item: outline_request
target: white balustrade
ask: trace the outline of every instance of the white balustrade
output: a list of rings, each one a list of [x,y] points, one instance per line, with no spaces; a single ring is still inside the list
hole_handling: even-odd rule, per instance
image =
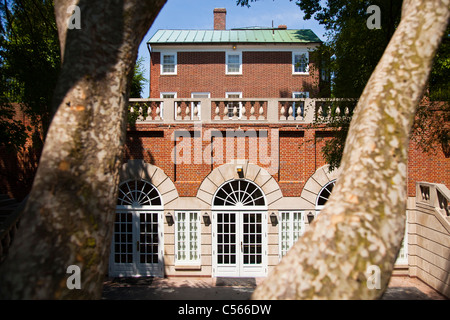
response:
[[[332,117],[338,116],[342,117],[351,115],[352,108],[349,104],[343,103],[335,104],[336,101],[351,101],[351,99],[340,99],[280,98],[224,98],[220,99],[214,98],[173,98],[171,99],[130,99],[129,112],[135,114],[137,123],[158,121],[165,123],[201,121],[206,123],[215,122],[255,122],[278,123],[292,122],[297,123],[313,123],[314,119],[326,121]]]

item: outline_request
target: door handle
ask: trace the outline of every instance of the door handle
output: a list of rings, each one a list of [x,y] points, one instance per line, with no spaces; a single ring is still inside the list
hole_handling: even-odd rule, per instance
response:
[[[243,252],[243,242],[241,240],[241,252]]]
[[[140,250],[140,242],[138,241],[136,243],[136,247],[138,253]]]

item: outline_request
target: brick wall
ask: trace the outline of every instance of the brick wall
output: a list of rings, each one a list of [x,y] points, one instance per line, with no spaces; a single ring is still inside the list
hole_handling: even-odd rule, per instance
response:
[[[168,128],[158,128],[148,125],[137,125],[138,130],[128,131],[125,162],[129,159],[142,159],[161,168],[174,182],[181,196],[195,196],[199,186],[205,177],[217,167],[234,159],[247,159],[269,171],[280,186],[284,196],[300,196],[303,186],[316,170],[325,164],[321,151],[324,142],[332,136],[329,132],[304,128],[297,129],[293,128],[274,127],[270,128],[279,130],[277,146],[277,157],[273,158],[272,152],[274,148],[271,134],[267,132],[268,127],[242,127],[238,130],[234,127],[214,128],[206,126],[196,131],[189,127],[180,126]],[[450,159],[445,157],[440,149],[436,154],[424,153],[411,143],[408,162],[408,196],[415,196],[415,181],[428,181],[450,185]],[[274,163],[274,158],[279,164],[275,170],[271,167]],[[256,133],[257,137],[250,135],[251,130]],[[241,136],[235,137],[237,132],[241,132]],[[176,153],[177,163],[173,160]],[[268,151],[260,152],[260,148]],[[227,135],[228,131],[232,133]]]
[[[150,98],[160,98],[160,92],[177,92],[179,98],[190,98],[192,92],[211,92],[211,98],[224,98],[226,92],[243,92],[243,98],[277,98],[292,98],[292,92],[310,91],[310,97],[318,96],[319,72],[314,66],[314,55],[310,55],[310,75],[292,75],[292,52],[242,52],[242,75],[227,75],[225,71],[225,52],[184,52],[180,51],[177,55],[177,75],[160,75],[160,53],[156,52],[152,53],[150,76]]]
[[[155,124],[138,124],[127,131],[124,162],[130,159],[141,159],[162,169],[175,184],[180,196],[195,196],[202,181],[213,169],[234,159],[248,159],[269,171],[280,186],[284,196],[299,196],[305,183],[317,169],[325,164],[320,150],[326,139],[331,138],[329,133],[304,127],[295,128],[276,125],[264,126],[241,126],[240,130],[236,125],[205,125],[200,129],[187,125],[179,124],[168,127]],[[0,148],[1,159],[0,164],[1,173],[0,192],[21,199],[29,192],[38,160],[38,154],[28,151],[16,154]],[[415,197],[415,181],[438,182],[450,187],[450,158],[445,157],[439,145],[435,153],[424,153],[412,142],[409,149],[408,166],[408,196]],[[272,151],[275,142],[278,163],[274,163]],[[280,130],[275,141],[271,134],[271,130]],[[227,136],[227,130],[234,134],[241,132],[242,136]],[[248,133],[253,131],[258,135],[256,139]],[[174,162],[174,153],[178,158],[178,162]],[[257,140],[256,146],[249,142]],[[278,166],[274,169],[270,167],[274,164]],[[268,152],[261,152],[265,147]]]
[[[450,188],[450,158],[445,157],[441,146],[437,144],[435,152],[424,153],[413,141],[410,144],[408,156],[408,164],[407,168],[408,172],[408,196],[413,197],[415,196],[415,185],[416,181],[422,181],[443,184]]]
[[[23,200],[30,191],[38,164],[41,152],[41,146],[40,139],[36,136],[33,143],[32,133],[28,130],[28,137],[25,144],[21,149],[15,150],[0,146],[0,194],[7,194],[11,197],[16,199],[19,201]],[[31,122],[30,118],[22,111],[20,104],[14,103],[13,106],[16,113],[12,120],[20,121],[27,127],[31,127],[31,129],[35,131],[36,129]],[[37,134],[42,131],[39,130],[35,133]]]

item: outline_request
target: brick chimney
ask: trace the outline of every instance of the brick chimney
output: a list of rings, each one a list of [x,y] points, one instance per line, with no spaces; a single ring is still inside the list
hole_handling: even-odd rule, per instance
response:
[[[226,30],[226,9],[224,8],[218,8],[214,9],[214,30]]]

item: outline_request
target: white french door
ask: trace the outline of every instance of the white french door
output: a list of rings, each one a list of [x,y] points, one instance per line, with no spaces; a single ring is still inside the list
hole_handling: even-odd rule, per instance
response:
[[[243,211],[234,211],[226,212],[218,211],[213,213],[213,276],[218,277],[254,277],[267,275],[267,216],[266,212]]]
[[[163,276],[163,221],[162,212],[141,210],[117,210],[114,226],[114,233],[112,241],[110,258],[109,271],[110,276],[116,277],[121,276]]]

